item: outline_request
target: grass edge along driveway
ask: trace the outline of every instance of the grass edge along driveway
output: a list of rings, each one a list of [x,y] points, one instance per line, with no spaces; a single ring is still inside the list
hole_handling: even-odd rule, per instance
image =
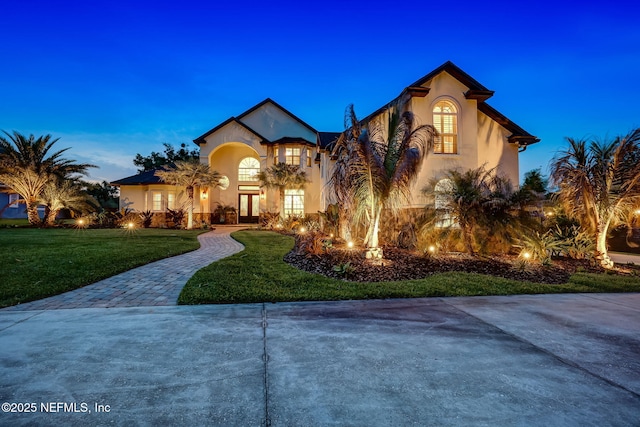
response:
[[[0,307],[6,307],[55,295],[81,287],[148,263],[194,250],[200,247],[197,237],[204,230],[139,229],[132,231],[117,229],[76,229],[62,228],[50,229],[28,228],[0,229],[0,258],[3,264],[0,270]]]
[[[179,297],[178,304],[201,304],[339,300],[458,296],[594,292],[640,292],[640,284],[637,277],[623,277],[605,274],[575,273],[566,284],[555,285],[516,281],[487,275],[453,272],[434,275],[424,279],[406,281],[361,283],[338,280],[299,270],[285,263],[282,257],[293,248],[294,238],[273,232],[257,231],[237,231],[231,236],[246,246],[246,250],[218,261],[198,271],[188,282]]]

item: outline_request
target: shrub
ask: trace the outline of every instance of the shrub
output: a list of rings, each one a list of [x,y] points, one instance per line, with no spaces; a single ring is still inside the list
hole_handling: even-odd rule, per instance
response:
[[[260,213],[260,227],[272,230],[278,228],[278,225],[280,225],[280,212],[273,212],[265,211]]]
[[[153,220],[154,214],[152,211],[148,210],[146,211],[140,212],[139,215],[142,225],[145,228],[149,228],[151,225]]]
[[[323,253],[326,249],[326,241],[329,240],[325,235],[319,232],[315,231],[311,231],[300,234],[296,234],[295,239],[295,246],[299,253],[303,253],[309,255],[319,255]]]
[[[326,234],[332,234],[337,235],[339,231],[339,206],[336,204],[331,204],[327,206],[327,210],[323,212],[317,212],[320,218],[321,228]]]
[[[177,208],[175,209],[167,209],[166,214],[168,221],[172,224],[172,228],[178,229],[182,228],[182,223],[184,219],[187,211],[181,208]]]
[[[355,272],[355,267],[352,266],[350,262],[345,262],[347,263],[343,263],[333,266],[333,271],[334,271],[341,275],[347,280],[349,276]]]

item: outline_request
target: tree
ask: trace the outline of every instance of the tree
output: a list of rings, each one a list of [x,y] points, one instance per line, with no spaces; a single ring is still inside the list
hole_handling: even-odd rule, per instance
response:
[[[608,255],[607,236],[610,227],[623,220],[626,215],[640,204],[640,127],[623,136],[619,136],[610,141],[598,140],[578,140],[567,138],[568,148],[557,155],[551,163],[551,182],[558,187],[557,198],[569,215],[579,221],[581,227],[590,233],[596,243],[595,255],[603,267],[612,269],[613,263]]]
[[[97,166],[89,164],[79,164],[61,157],[67,148],[49,154],[52,147],[59,139],[52,140],[50,135],[41,136],[36,139],[33,134],[27,137],[15,131],[11,134],[3,131],[9,138],[0,137],[0,181],[22,196],[26,204],[29,223],[33,225],[38,224],[40,220],[37,209],[38,201],[44,186],[51,180],[57,178],[67,178],[75,174],[86,174],[86,169]]]
[[[488,170],[482,167],[462,172],[454,169],[446,171],[442,180],[432,180],[423,190],[424,194],[436,202],[435,214],[423,231],[438,229],[443,233],[450,236],[459,235],[465,249],[470,254],[475,254],[478,248],[483,249],[500,244],[508,246],[523,232],[530,219],[521,214],[523,203],[535,203],[535,198],[529,196],[529,189],[522,188],[516,192],[510,180],[496,174],[494,169]]]
[[[280,216],[284,218],[285,196],[285,190],[292,189],[298,190],[304,188],[309,181],[305,172],[299,168],[299,166],[280,162],[258,173],[257,177],[263,186],[279,190],[279,198]]]
[[[201,163],[196,159],[183,161],[177,161],[174,166],[166,166],[161,170],[158,171],[154,174],[159,177],[161,181],[165,182],[171,185],[185,187],[187,196],[189,201],[188,218],[187,229],[193,229],[194,191],[196,187],[219,187],[221,176],[217,171],[210,170],[209,166]]]
[[[141,154],[137,153],[133,161],[134,165],[139,168],[138,173],[161,168],[162,166],[173,164],[178,161],[186,161],[196,159],[199,157],[199,151],[195,149],[188,151],[186,143],[181,143],[180,148],[178,151],[169,143],[163,143],[164,149],[164,154],[156,152],[152,152],[149,156],[142,156]]]
[[[429,125],[416,126],[413,113],[407,111],[401,112],[402,105],[390,106],[385,136],[385,130],[380,122],[364,124],[357,119],[353,106],[347,108],[345,124],[346,129],[339,138],[336,145],[338,156],[330,182],[340,205],[348,213],[345,219],[349,222],[354,222],[364,218],[367,224],[367,230],[364,243],[368,251],[368,256],[378,258],[382,257],[378,236],[383,209],[388,209],[394,216],[403,205],[409,204],[411,187],[417,177],[423,160],[433,145],[434,138],[437,132],[433,126]]]
[[[118,201],[119,191],[118,187],[112,186],[105,180],[100,183],[82,182],[82,185],[87,193],[95,199],[103,209],[118,209]]]
[[[68,209],[73,212],[78,213],[84,213],[97,210],[98,202],[85,192],[81,184],[78,180],[54,178],[48,181],[45,185],[40,195],[39,202],[45,205],[45,217],[43,222],[45,226],[50,226],[54,224],[57,214],[63,209]]]

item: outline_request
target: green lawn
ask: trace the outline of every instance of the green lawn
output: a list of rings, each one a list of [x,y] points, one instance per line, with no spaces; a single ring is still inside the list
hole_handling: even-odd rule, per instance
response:
[[[592,274],[578,273],[571,277],[569,284],[555,285],[522,282],[478,274],[450,273],[435,275],[426,279],[401,282],[361,283],[341,281],[301,271],[284,263],[283,256],[293,247],[293,238],[275,233],[254,231],[238,231],[232,236],[245,245],[247,250],[199,270],[189,281],[179,297],[179,304],[238,303],[291,301],[329,300],[445,296],[469,296],[577,292],[640,292],[640,280],[636,277],[623,277],[605,274]]]
[[[203,231],[168,230],[162,229],[141,229],[131,232],[119,229],[72,229],[0,228],[0,256],[3,264],[0,270],[0,308],[57,294],[83,286],[155,260],[197,249],[199,245],[195,237]]]

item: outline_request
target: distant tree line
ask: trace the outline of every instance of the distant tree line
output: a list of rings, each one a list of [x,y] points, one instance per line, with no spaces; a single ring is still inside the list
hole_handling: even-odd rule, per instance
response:
[[[163,143],[164,149],[163,153],[152,151],[150,155],[146,156],[137,153],[132,163],[138,168],[138,172],[140,173],[161,168],[168,165],[173,165],[179,161],[190,161],[199,158],[199,149],[188,150],[186,143],[181,143],[179,149],[174,148],[170,143]]]

